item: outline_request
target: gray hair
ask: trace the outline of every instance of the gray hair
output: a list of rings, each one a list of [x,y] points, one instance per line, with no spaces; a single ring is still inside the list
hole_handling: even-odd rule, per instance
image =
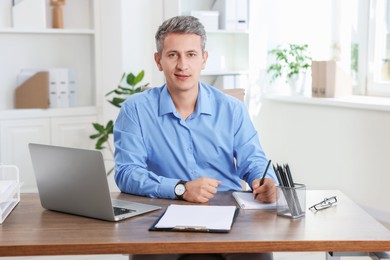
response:
[[[155,35],[156,45],[157,51],[159,56],[161,57],[162,53],[164,38],[170,33],[182,33],[195,34],[201,37],[201,45],[202,53],[206,52],[205,51],[206,39],[207,41],[206,33],[204,27],[197,17],[189,16],[175,16],[163,22],[158,29]]]

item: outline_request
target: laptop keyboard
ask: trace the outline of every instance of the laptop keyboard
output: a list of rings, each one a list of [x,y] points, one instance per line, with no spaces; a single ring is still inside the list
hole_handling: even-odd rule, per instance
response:
[[[113,207],[114,211],[114,214],[115,216],[129,213],[136,212],[136,210],[128,209],[127,208]]]

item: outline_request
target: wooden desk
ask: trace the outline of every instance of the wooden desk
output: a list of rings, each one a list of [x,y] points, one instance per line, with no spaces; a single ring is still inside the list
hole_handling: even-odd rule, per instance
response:
[[[46,210],[42,208],[37,194],[22,194],[21,201],[1,226],[0,244],[0,256],[55,255],[112,254],[153,254],[176,253],[253,252],[315,251],[328,252],[369,252],[390,251],[390,232],[348,198],[340,192],[334,191],[307,191],[307,207],[320,201],[325,197],[337,195],[338,205],[316,213],[307,210],[305,217],[293,220],[288,218],[278,217],[274,211],[241,210],[230,233],[221,234],[209,233],[149,232],[148,229],[161,214],[163,210],[136,217],[116,223],[65,214]],[[157,199],[152,199],[116,193],[112,196],[122,199],[161,205],[165,207],[172,203],[185,204],[186,202]],[[221,205],[236,205],[229,191],[218,195],[210,204]]]

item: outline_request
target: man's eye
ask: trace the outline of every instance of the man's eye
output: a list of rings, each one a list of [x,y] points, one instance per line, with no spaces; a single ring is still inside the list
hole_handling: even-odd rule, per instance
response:
[[[189,53],[188,56],[191,57],[195,57],[196,55],[196,53]]]

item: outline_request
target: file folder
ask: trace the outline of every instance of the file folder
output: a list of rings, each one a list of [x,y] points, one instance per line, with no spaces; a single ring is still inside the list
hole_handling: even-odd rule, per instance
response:
[[[38,72],[30,78],[21,84],[15,91],[15,108],[40,108],[45,109],[49,107],[49,75],[47,71]]]

